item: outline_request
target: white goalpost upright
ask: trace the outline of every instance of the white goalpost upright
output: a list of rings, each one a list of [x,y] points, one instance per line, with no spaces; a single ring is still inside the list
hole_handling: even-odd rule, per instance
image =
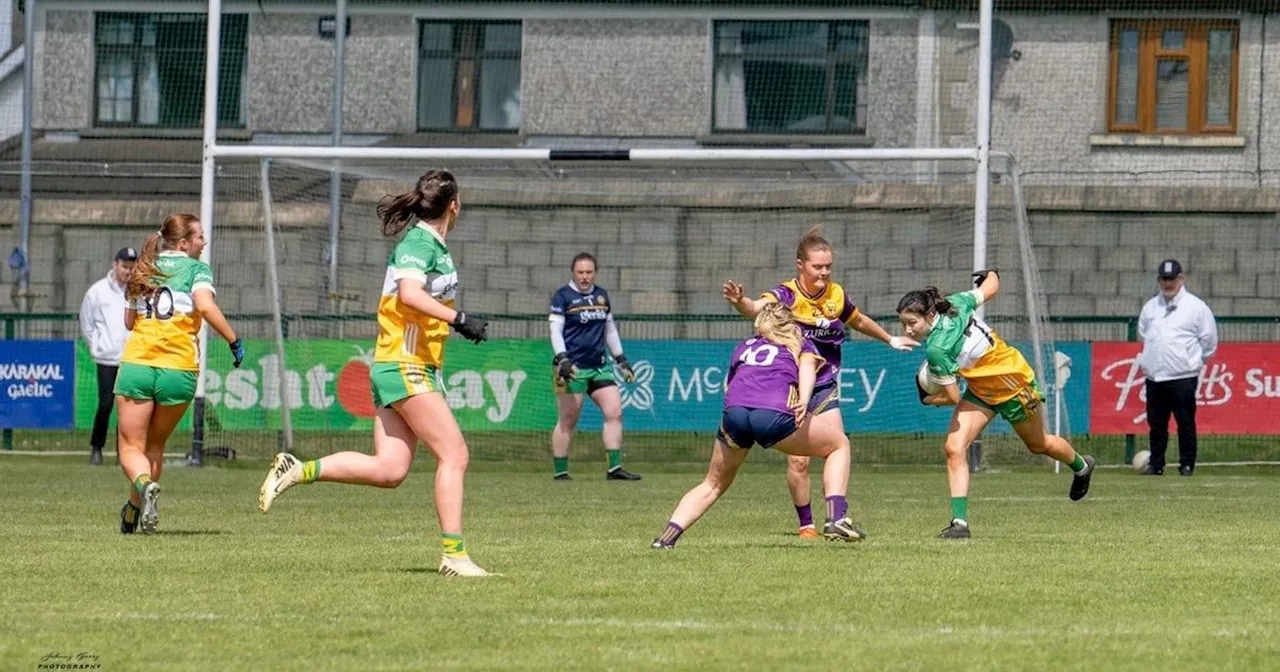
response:
[[[218,224],[214,198],[219,159],[260,159],[264,212],[272,229],[269,180],[269,159],[356,160],[489,160],[511,162],[601,161],[606,162],[676,162],[731,161],[756,162],[813,161],[937,161],[960,160],[972,162],[976,169],[973,220],[973,269],[987,266],[990,158],[995,154],[1013,163],[1009,155],[991,152],[991,113],[993,0],[980,0],[979,14],[978,80],[976,146],[957,148],[856,148],[792,149],[644,148],[597,150],[527,148],[502,149],[449,147],[364,147],[340,145],[340,129],[335,128],[333,146],[248,145],[221,145],[217,137],[219,51],[223,0],[208,0],[204,97],[200,219],[208,242],[200,258],[209,264],[213,254]],[[208,338],[206,326],[200,332],[200,374],[194,402],[192,464],[199,465],[203,456]],[[338,261],[336,217],[330,223],[329,278],[336,277]],[[284,372],[282,319],[278,304],[274,315],[282,379]],[[1044,372],[1039,336],[1033,328],[1036,373]],[[286,446],[292,443],[287,402],[283,407]],[[1027,283],[1028,309],[1034,311],[1033,288]],[[336,32],[344,33],[343,12],[339,12]],[[1024,213],[1018,214],[1020,228],[1028,227]],[[278,279],[273,275],[272,290],[279,297]],[[342,110],[334,110],[334,124],[340,124]],[[274,234],[267,233],[273,244],[268,254],[274,256]],[[1024,240],[1024,255],[1030,255],[1030,244]],[[335,181],[339,177],[337,167],[330,169]],[[1014,188],[1018,208],[1023,206]],[[274,257],[268,263],[274,271]]]

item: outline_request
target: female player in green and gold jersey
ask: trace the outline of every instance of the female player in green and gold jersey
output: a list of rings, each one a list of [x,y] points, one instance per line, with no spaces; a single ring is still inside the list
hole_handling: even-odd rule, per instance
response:
[[[206,244],[201,222],[192,214],[173,214],[145,241],[126,289],[125,325],[131,332],[123,353],[115,387],[118,423],[118,452],[120,465],[131,484],[129,498],[121,512],[121,533],[133,533],[139,526],[144,534],[155,533],[158,520],[157,499],[166,443],[194,397],[199,370],[198,337],[204,320],[230,344],[236,368],[244,359],[244,348],[215,302],[211,267],[197,259]]]
[[[1000,282],[996,270],[975,272],[977,289],[942,296],[935,286],[907,293],[899,302],[898,314],[907,334],[925,344],[929,375],[943,386],[940,391],[922,398],[925,405],[956,406],[944,446],[951,497],[952,520],[939,536],[950,539],[969,538],[968,507],[969,471],[965,454],[969,446],[997,414],[1006,419],[1031,453],[1043,454],[1069,466],[1075,475],[1068,496],[1075,501],[1087,495],[1094,466],[1094,458],[1079,455],[1065,439],[1048,433],[1042,413],[1044,400],[1032,370],[1024,356],[975,315],[978,308],[997,294]],[[963,396],[958,387],[958,377],[968,382]]]
[[[446,237],[454,228],[461,208],[457,181],[450,172],[433,170],[422,175],[413,191],[385,200],[378,208],[384,236],[404,234],[389,258],[377,312],[378,333],[371,375],[372,394],[377,411],[374,422],[374,455],[347,451],[304,462],[287,453],[278,453],[259,492],[259,509],[265,514],[279,494],[293,485],[325,481],[395,488],[407,477],[419,441],[426,444],[437,459],[434,493],[444,552],[439,569],[442,576],[487,576],[469,557],[462,538],[463,488],[469,457],[467,444],[446,400],[440,376],[445,342],[451,328],[475,344],[487,339],[487,322],[454,308],[459,276],[446,244]]]

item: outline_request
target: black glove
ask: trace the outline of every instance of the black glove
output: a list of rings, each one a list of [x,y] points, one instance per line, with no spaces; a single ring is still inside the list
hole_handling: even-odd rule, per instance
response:
[[[624,380],[629,384],[634,383],[636,378],[635,373],[633,369],[624,355],[620,354],[614,357],[616,364],[621,370]]]
[[[238,338],[229,344],[233,357],[233,368],[239,368],[246,356],[244,346],[241,339]]]
[[[469,315],[461,311],[457,311],[455,319],[450,325],[457,333],[473,343],[479,343],[487,340],[487,322],[484,318]]]
[[[577,368],[568,358],[566,353],[558,353],[553,360],[553,366],[555,369],[555,374],[558,379],[566,383],[576,378]]]
[[[989,274],[994,274],[999,278],[998,269],[991,268],[993,269],[985,269],[973,272],[972,275],[974,278],[974,286],[979,288],[986,279]]]

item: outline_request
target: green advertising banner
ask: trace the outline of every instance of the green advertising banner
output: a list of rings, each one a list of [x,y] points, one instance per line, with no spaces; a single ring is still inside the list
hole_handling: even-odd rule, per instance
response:
[[[294,429],[300,431],[371,430],[374,411],[369,384],[372,343],[334,340],[293,339],[285,342],[286,373],[281,381],[275,342],[267,340],[246,340],[246,360],[240,369],[232,369],[229,353],[212,349],[206,379],[207,418],[211,430],[280,429],[282,405],[288,402]],[[443,375],[449,403],[464,430],[549,430],[554,426],[556,414],[551,380],[550,345],[542,340],[489,341],[481,347],[451,341],[447,348]],[[84,342],[77,344],[75,427],[91,429],[96,405],[96,366]],[[189,428],[189,413],[179,428]],[[215,338],[210,346],[221,345]]]

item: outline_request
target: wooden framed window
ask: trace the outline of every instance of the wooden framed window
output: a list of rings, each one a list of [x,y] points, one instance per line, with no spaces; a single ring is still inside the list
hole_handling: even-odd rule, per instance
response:
[[[517,132],[521,121],[520,86],[522,35],[521,21],[431,21],[419,22],[418,94],[417,125],[420,130],[452,131],[469,130],[504,132]]]
[[[1114,20],[1111,25],[1108,109],[1108,128],[1109,132],[1172,135],[1235,134],[1237,127],[1239,64],[1239,22],[1230,20],[1126,20]]]

